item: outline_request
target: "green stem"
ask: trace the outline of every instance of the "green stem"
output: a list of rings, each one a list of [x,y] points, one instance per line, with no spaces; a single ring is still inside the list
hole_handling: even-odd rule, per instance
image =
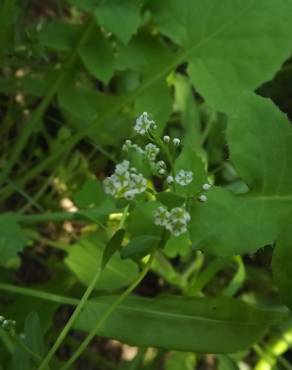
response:
[[[93,329],[84,340],[80,346],[70,359],[67,361],[61,369],[62,370],[68,369],[79,357],[82,353],[87,347],[93,338],[94,338],[101,327],[106,321],[112,313],[118,306],[119,304],[123,302],[128,295],[136,288],[146,275],[150,268],[155,255],[156,249],[154,249],[151,254],[148,261],[145,265],[137,279],[121,294],[113,304],[109,307],[98,321]]]
[[[255,370],[272,370],[277,362],[278,361],[282,366],[285,370],[292,370],[292,365],[284,358],[280,356],[276,356],[270,353],[268,353],[257,344],[256,343],[253,347],[254,351],[261,357],[261,362],[256,365]]]
[[[101,273],[101,267],[100,265],[96,272],[87,288],[78,304],[73,313],[61,332],[46,356],[43,360],[37,370],[43,370],[48,366],[50,361],[65,338],[72,327],[78,316],[81,311],[89,298],[94,289],[99,277]]]
[[[219,271],[231,262],[231,259],[227,258],[217,258],[210,262],[210,264],[205,268],[192,285],[192,282],[186,290],[188,295],[194,296],[198,294],[212,279],[217,273]]]
[[[82,45],[88,37],[93,28],[94,24],[94,20],[91,20],[84,29],[78,42],[73,52],[69,55],[62,68],[58,73],[55,79],[52,83],[48,90],[46,95],[31,116],[29,121],[21,131],[21,133],[18,139],[13,148],[12,153],[5,167],[0,175],[0,185],[8,177],[11,171],[28,140],[37,125],[41,119],[46,109],[54,96],[62,84],[72,66],[75,62],[78,56],[78,52],[80,45]]]
[[[259,347],[254,347],[255,351],[259,354],[260,358],[254,368],[256,370],[272,370],[274,367],[277,361],[281,362],[284,367],[283,360],[286,361],[282,356],[292,345],[292,318],[289,318],[283,325],[281,329],[281,333],[272,338],[266,345],[265,351],[262,348],[261,353],[258,351]],[[286,366],[286,369],[292,370],[292,366],[290,364],[290,368]]]

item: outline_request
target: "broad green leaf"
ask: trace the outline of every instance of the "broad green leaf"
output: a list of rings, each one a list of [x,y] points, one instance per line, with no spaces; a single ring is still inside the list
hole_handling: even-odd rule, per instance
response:
[[[170,50],[163,44],[156,39],[145,34],[140,34],[134,38],[127,46],[119,45],[118,49],[117,64],[118,69],[130,69],[139,72],[143,80],[152,79],[156,71],[165,68],[169,61],[173,56]],[[166,80],[164,72],[162,75],[154,78],[153,82],[147,89],[143,89],[135,98],[134,106],[135,112],[137,116],[146,111],[150,113],[158,126],[159,131],[161,134],[170,115],[172,110],[172,101],[171,92]]]
[[[65,260],[65,263],[69,268],[84,285],[88,285],[96,272],[101,267],[101,261],[105,245],[96,235],[90,235],[89,236],[82,238],[78,242],[68,249],[69,253]],[[99,290],[112,290],[120,288],[127,285],[136,278],[138,272],[138,268],[134,262],[130,260],[122,260],[117,253],[115,253],[105,267],[97,283],[95,288]]]
[[[263,336],[269,325],[278,315],[268,311],[260,310],[245,303],[231,298],[194,298],[178,296],[169,296],[151,299],[139,297],[129,297],[118,306],[100,329],[97,334],[116,339],[133,345],[145,347],[149,346],[181,351],[216,353],[229,353],[236,352],[249,347]],[[89,303],[79,317],[76,328],[88,331],[94,327],[96,321],[117,298],[117,296],[98,297],[94,302]]]
[[[282,301],[291,309],[292,309],[292,250],[292,243],[291,220],[291,215],[282,231],[273,253],[272,265],[273,277],[278,287]]]
[[[80,189],[73,195],[73,199],[77,206],[81,208],[87,208],[96,206],[100,205],[103,201],[105,197],[105,194],[101,183],[96,179],[89,179],[84,182],[84,183]]]
[[[40,38],[40,43],[45,46],[51,49],[58,51],[66,52],[71,50],[76,44],[81,27],[76,25],[71,24],[60,21],[51,21],[44,24],[41,31],[39,38]]]
[[[250,189],[249,193],[236,195],[227,190],[214,187],[207,193],[208,199],[206,203],[194,203],[192,207],[190,227],[191,237],[195,246],[207,252],[222,256],[252,252],[265,245],[273,242],[278,236],[281,226],[285,221],[291,209],[292,199],[292,178],[290,170],[292,166],[292,129],[285,115],[278,110],[271,101],[252,94],[245,94],[239,100],[234,113],[231,114],[228,131],[228,140],[231,153],[231,161],[241,177],[246,183]]]
[[[141,235],[131,239],[131,240],[121,251],[121,257],[124,258],[139,258],[139,259],[150,253],[153,249],[158,243],[160,239],[156,236],[148,235]]]
[[[173,192],[161,192],[157,194],[157,200],[167,207],[168,208],[172,208],[182,206],[185,202],[185,198]]]
[[[137,30],[139,26],[140,22],[140,9],[142,4],[142,0],[130,0],[126,1],[120,0],[103,0],[95,11],[95,15],[101,26],[103,26],[106,30],[111,32],[116,35],[119,39],[125,43],[128,43],[131,37]]]
[[[75,129],[79,131],[86,129],[89,137],[92,142],[102,145],[118,145],[125,137],[129,137],[132,127],[132,121],[125,115],[121,114],[117,114],[107,119],[108,113],[113,111],[113,107],[114,107],[120,104],[120,98],[112,95],[107,95],[87,87],[76,87],[71,82],[61,87],[63,88],[58,93],[59,102],[62,112]],[[89,126],[91,126],[91,131],[87,130]]]
[[[153,201],[145,202],[138,203],[134,210],[130,214],[128,222],[128,230],[133,238],[134,237],[142,235],[149,235],[158,236],[161,234],[162,228],[154,224],[154,212],[161,204],[157,202]]]
[[[134,104],[136,116],[142,115],[140,114],[145,111],[150,113],[156,123],[158,127],[157,130],[160,135],[163,131],[166,123],[172,111],[172,100],[170,90],[166,83],[165,78],[159,80],[144,92],[137,97]]]
[[[91,32],[90,36],[83,45],[82,44],[79,50],[79,54],[84,65],[89,72],[95,77],[99,79],[105,83],[107,83],[113,75],[114,71],[114,57],[112,48],[110,42],[102,33],[96,26],[93,33]]]
[[[169,257],[176,257],[177,255],[184,256],[190,251],[191,246],[191,242],[188,233],[183,233],[177,237],[173,236],[170,237],[166,243],[164,249],[165,254]]]
[[[124,70],[129,69],[140,72],[143,77],[148,76],[151,80],[154,85],[162,76],[166,76],[168,72],[162,73],[167,66],[174,61],[175,55],[162,41],[144,32],[134,37],[127,45],[119,44],[117,46],[117,68],[120,70]]]
[[[231,107],[234,102],[239,91],[243,89],[253,90],[263,82],[272,78],[281,65],[283,61],[289,57],[291,52],[291,40],[292,4],[291,0],[284,0],[280,2],[276,0],[209,0],[203,1],[186,0],[182,2],[175,0],[162,0],[153,4],[153,16],[161,32],[170,38],[181,47],[180,62],[188,61],[188,72],[195,87],[208,103],[220,111]]]
[[[18,253],[23,249],[28,241],[28,239],[26,235],[16,221],[16,217],[11,214],[2,214],[0,217],[0,265],[5,266],[12,259],[16,258]]]
[[[116,211],[116,207],[113,201],[113,200],[106,196],[102,203],[97,207],[89,208],[82,210],[79,211],[79,214],[83,216],[86,220],[90,220],[94,222],[105,222],[110,214],[115,212]]]

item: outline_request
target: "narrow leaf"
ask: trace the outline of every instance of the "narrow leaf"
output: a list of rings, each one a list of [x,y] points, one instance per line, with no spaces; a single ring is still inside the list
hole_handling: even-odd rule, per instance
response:
[[[149,346],[182,351],[217,353],[230,353],[239,351],[247,348],[262,337],[271,323],[278,317],[278,313],[273,313],[269,311],[260,310],[245,303],[231,298],[195,298],[175,296],[168,296],[151,299],[139,297],[129,297],[117,307],[99,331],[99,335],[117,339],[132,345],[147,347]],[[101,316],[115,300],[118,296],[100,297],[94,302],[88,304],[77,321],[76,328],[88,331],[95,325],[97,318]]]

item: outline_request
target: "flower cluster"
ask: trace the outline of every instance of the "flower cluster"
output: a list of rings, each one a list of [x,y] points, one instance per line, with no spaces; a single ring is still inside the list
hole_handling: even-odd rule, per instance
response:
[[[193,172],[191,171],[187,171],[182,169],[177,173],[175,177],[175,181],[180,185],[182,186],[186,186],[190,184],[192,182],[193,178]]]
[[[160,149],[155,145],[151,143],[150,143],[145,146],[145,154],[149,161],[155,161],[157,156],[159,153]]]
[[[5,331],[9,333],[10,335],[14,335],[15,334],[15,330],[16,322],[13,320],[9,320],[2,316],[0,316],[0,328]]]
[[[157,128],[156,127],[156,125],[154,121],[150,119],[148,114],[147,112],[143,112],[137,119],[135,124],[134,129],[137,133],[141,135],[145,135],[149,130]]]
[[[104,189],[106,194],[109,194],[117,198],[123,197],[128,200],[132,199],[138,194],[143,193],[146,189],[147,185],[147,181],[142,174],[139,174],[135,168],[131,167],[129,161],[124,160],[124,161],[116,165],[114,174],[107,178],[103,181]]]
[[[124,152],[125,151],[127,152],[131,149],[135,150],[139,153],[141,154],[145,154],[144,150],[136,144],[132,143],[133,142],[129,139],[127,139],[124,144],[122,148]]]
[[[167,171],[167,167],[165,162],[161,160],[156,163],[155,162],[156,171],[158,174],[159,175],[164,176],[162,175],[166,175]]]
[[[185,208],[181,207],[176,207],[168,211],[166,207],[161,206],[156,209],[154,213],[154,224],[165,227],[168,230],[175,236],[178,236],[187,231],[187,223],[191,220],[190,215]]]

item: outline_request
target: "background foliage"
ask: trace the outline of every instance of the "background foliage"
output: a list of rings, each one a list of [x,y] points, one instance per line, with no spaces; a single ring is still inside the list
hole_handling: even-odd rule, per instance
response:
[[[84,333],[92,330],[96,322],[139,277],[153,243],[160,243],[146,278],[112,313],[98,328],[97,335],[72,368],[85,369],[219,369],[291,370],[291,305],[291,233],[290,226],[292,175],[291,85],[292,0],[159,0],[72,0],[30,1],[3,0],[0,4],[0,138],[0,187],[1,315],[16,322],[16,334],[4,325],[0,332],[1,369],[37,369],[87,287],[92,285],[93,294],[50,363],[51,368],[61,368],[84,340]],[[194,182],[188,188],[178,188],[176,196],[165,193],[142,200],[129,208],[104,193],[101,181],[112,173],[115,165],[123,156],[121,149],[125,139],[132,138],[134,119],[144,111],[149,112],[157,124],[159,133],[181,138],[182,148],[174,165],[175,170],[183,168],[194,171]],[[159,204],[176,205],[184,195],[197,193],[207,181],[213,184],[206,203],[192,201],[189,233],[160,241],[160,230],[153,222],[153,211]],[[148,186],[161,190],[159,179],[152,178]],[[120,225],[125,226],[125,232],[119,233]]]

